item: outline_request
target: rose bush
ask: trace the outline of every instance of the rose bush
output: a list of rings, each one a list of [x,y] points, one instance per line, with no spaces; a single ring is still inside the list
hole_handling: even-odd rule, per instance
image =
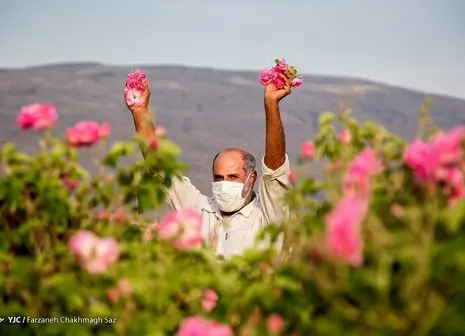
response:
[[[149,145],[136,138],[126,143],[118,142],[101,158],[98,173],[92,175],[78,164],[79,152],[99,145],[111,131],[107,124],[88,122],[72,127],[63,138],[52,136],[51,128],[56,121],[55,108],[35,106],[17,121],[25,129],[32,128],[39,133],[41,151],[32,157],[16,150],[13,144],[4,145],[1,152],[0,205],[0,316],[25,316],[23,324],[0,323],[2,335],[323,335],[464,335],[465,325],[462,316],[465,312],[465,209],[463,198],[463,127],[440,134],[421,118],[420,140],[409,145],[381,126],[367,122],[360,124],[346,111],[336,114],[327,112],[320,115],[320,133],[303,144],[300,161],[321,160],[325,162],[323,179],[317,180],[310,171],[305,177],[292,172],[290,177],[295,186],[286,199],[292,209],[290,220],[282,226],[286,237],[283,253],[277,256],[272,250],[252,251],[226,262],[218,262],[201,239],[199,214],[188,209],[177,214],[168,214],[158,223],[153,223],[146,213],[162,205],[172,178],[188,168],[176,159],[181,150],[165,137],[165,132],[161,127]],[[40,323],[32,317],[82,318],[81,323]],[[125,166],[120,162],[141,148],[149,154],[146,159]],[[274,227],[263,234],[276,238],[282,230]]]

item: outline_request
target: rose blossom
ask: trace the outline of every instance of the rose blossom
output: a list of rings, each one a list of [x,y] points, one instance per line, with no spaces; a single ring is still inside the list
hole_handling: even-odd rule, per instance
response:
[[[184,318],[180,325],[177,336],[234,336],[232,329],[227,325],[219,323],[215,321],[206,319],[201,316],[193,316]]]
[[[32,128],[36,130],[39,130],[53,127],[58,117],[56,109],[53,105],[49,104],[31,104],[33,105],[24,106],[21,108],[19,113],[17,117],[17,124],[23,129],[27,129]]]
[[[267,323],[266,321],[268,331],[272,334],[276,334],[280,333],[283,329],[284,327],[284,322],[281,316],[277,314],[271,314],[267,319]]]
[[[361,224],[368,210],[368,203],[366,199],[358,197],[346,197],[339,201],[338,205],[326,216],[326,247],[331,256],[336,259],[345,261],[355,267],[361,266],[363,259],[363,242],[361,236]]]
[[[203,292],[202,297],[202,305],[204,309],[208,312],[212,311],[215,307],[217,303],[218,299],[218,295],[215,291],[211,289],[208,289]]]
[[[340,139],[341,143],[346,144],[350,143],[351,139],[351,134],[349,130],[345,129],[339,133],[339,141]]]
[[[111,127],[108,123],[104,123],[100,124],[94,121],[80,121],[66,131],[66,135],[68,143],[72,146],[76,147],[89,146],[93,144],[101,139],[109,136],[111,132]]]
[[[162,239],[169,240],[173,239],[174,246],[178,249],[186,249],[200,247],[203,243],[201,228],[202,230],[202,218],[199,212],[189,209],[184,209],[180,211],[168,213],[160,223],[155,227],[159,235]]]
[[[301,147],[301,155],[303,158],[310,159],[314,157],[316,152],[316,147],[313,142],[309,141],[307,141],[303,143]]]
[[[68,244],[70,250],[79,260],[83,268],[84,268],[90,273],[101,273],[107,270],[109,266],[117,260],[119,256],[118,246],[116,240],[113,238],[100,238],[92,232],[87,230],[80,230],[71,237]]]

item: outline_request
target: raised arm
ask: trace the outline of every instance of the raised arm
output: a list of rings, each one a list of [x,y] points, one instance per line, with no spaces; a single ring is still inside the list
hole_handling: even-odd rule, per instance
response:
[[[187,177],[183,177],[181,178],[174,178],[172,186],[167,192],[167,205],[174,211],[179,211],[180,209],[187,208],[198,210],[206,197],[193,185]],[[132,115],[136,132],[149,143],[155,136],[155,129],[153,121],[148,108],[150,97],[150,90],[148,85],[146,83],[144,92],[138,102],[130,105],[126,102],[126,104]],[[147,153],[142,152],[145,159]]]
[[[265,87],[264,100],[266,123],[266,134],[265,155],[262,161],[262,176],[259,185],[260,198],[263,216],[266,224],[275,223],[279,223],[287,219],[289,215],[289,209],[283,200],[286,193],[291,187],[289,179],[290,166],[285,147],[285,137],[284,130],[280,114],[279,102],[291,92],[291,82],[286,76],[282,75],[286,84],[283,89],[277,89],[271,84]]]

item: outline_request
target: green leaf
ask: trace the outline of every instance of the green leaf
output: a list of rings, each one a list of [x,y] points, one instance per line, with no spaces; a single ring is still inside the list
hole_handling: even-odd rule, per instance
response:
[[[164,139],[159,142],[159,146],[157,149],[158,153],[173,156],[179,156],[182,152],[180,147],[178,146],[173,142],[167,139]]]
[[[460,229],[465,220],[465,201],[461,200],[453,207],[448,209],[442,213],[442,215],[445,221],[445,226],[449,233],[453,234],[457,233]]]
[[[292,66],[288,69],[290,69],[290,72],[292,77],[296,77],[297,73],[298,73],[298,69],[294,66]]]
[[[15,155],[16,148],[15,144],[11,143],[6,143],[2,148],[1,155],[0,159],[8,161],[9,160]]]
[[[131,154],[135,151],[137,145],[135,143],[131,142],[127,143],[121,142],[116,142],[112,147],[109,152],[105,157],[102,162],[107,166],[112,167],[116,167],[117,164],[122,157],[127,156]]]
[[[331,125],[335,117],[335,115],[333,112],[327,111],[321,114],[319,118],[319,124],[321,128],[326,127],[329,125]]]

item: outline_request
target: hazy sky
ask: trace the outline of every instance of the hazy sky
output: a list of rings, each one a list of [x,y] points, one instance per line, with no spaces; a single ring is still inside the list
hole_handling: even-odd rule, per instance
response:
[[[113,64],[179,64],[256,70],[270,65],[274,57],[283,56],[306,73],[341,75],[367,78],[413,88],[465,97],[465,0],[234,0],[136,0],[0,0],[0,67],[17,67],[45,63],[81,61],[96,61]]]

